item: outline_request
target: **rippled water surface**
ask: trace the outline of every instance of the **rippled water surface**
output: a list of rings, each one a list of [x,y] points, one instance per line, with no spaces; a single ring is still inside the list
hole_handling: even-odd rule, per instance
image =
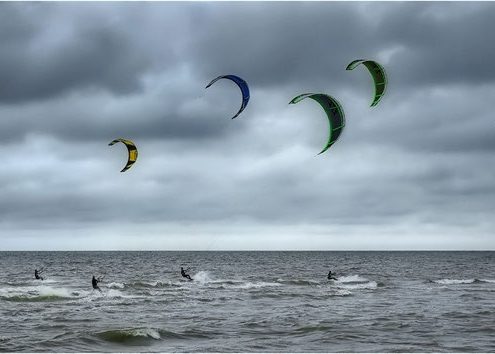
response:
[[[495,352],[495,252],[0,252],[0,351],[27,351],[200,352],[407,352]],[[102,293],[91,289],[92,274],[103,275]],[[180,266],[191,267],[193,282],[180,277]],[[45,281],[34,280],[34,267],[45,267]],[[330,268],[337,273],[337,280],[331,282],[325,278]]]

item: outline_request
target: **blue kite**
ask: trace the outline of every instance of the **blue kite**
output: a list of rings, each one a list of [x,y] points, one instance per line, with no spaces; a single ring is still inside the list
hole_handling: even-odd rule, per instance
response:
[[[250,94],[248,86],[246,82],[241,78],[237,76],[233,75],[223,75],[216,78],[209,83],[206,87],[207,88],[209,87],[218,80],[221,79],[228,79],[236,83],[240,89],[242,94],[242,103],[240,108],[238,112],[231,118],[233,119],[237,117],[246,107],[248,103],[250,98]]]

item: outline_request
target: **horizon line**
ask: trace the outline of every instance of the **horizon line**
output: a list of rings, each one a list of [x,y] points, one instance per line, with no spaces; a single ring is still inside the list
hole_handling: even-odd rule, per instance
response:
[[[291,249],[279,249],[275,250],[265,249],[267,250],[259,249],[244,250],[240,249],[221,249],[199,250],[188,250],[182,249],[178,250],[156,249],[157,250],[144,249],[138,250],[140,249],[131,250],[133,249],[102,249],[96,250],[74,249],[63,250],[65,249],[44,250],[12,249],[10,250],[0,250],[0,252],[494,252],[495,249],[368,249],[354,249],[332,250],[325,250],[303,249],[299,250]]]

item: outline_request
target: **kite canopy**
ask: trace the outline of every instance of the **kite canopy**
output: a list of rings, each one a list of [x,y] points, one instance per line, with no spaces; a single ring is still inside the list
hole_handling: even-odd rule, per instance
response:
[[[374,61],[366,60],[362,59],[358,59],[351,62],[346,68],[346,70],[352,70],[361,64],[365,65],[369,71],[374,81],[375,88],[375,92],[373,100],[370,107],[376,106],[382,97],[384,95],[387,83],[386,73],[381,65]]]
[[[128,150],[128,159],[127,163],[123,169],[119,172],[124,172],[128,170],[135,162],[136,161],[138,156],[138,152],[136,147],[134,143],[131,141],[126,139],[118,138],[120,139],[116,139],[109,143],[109,147],[119,142],[123,143],[127,148]]]
[[[219,76],[211,81],[206,87],[207,88],[208,88],[214,83],[220,79],[228,79],[236,83],[240,89],[242,94],[242,102],[241,106],[239,110],[232,118],[233,119],[235,118],[244,110],[248,103],[250,98],[250,94],[248,86],[246,82],[241,78],[237,76],[233,75],[222,75],[224,76]]]
[[[301,101],[306,98],[310,98],[314,100],[319,103],[326,113],[329,123],[329,136],[328,141],[326,145],[323,149],[318,155],[323,153],[335,143],[339,137],[345,125],[345,119],[344,112],[341,106],[337,100],[330,96],[325,94],[306,93],[295,97],[288,104],[295,104]]]

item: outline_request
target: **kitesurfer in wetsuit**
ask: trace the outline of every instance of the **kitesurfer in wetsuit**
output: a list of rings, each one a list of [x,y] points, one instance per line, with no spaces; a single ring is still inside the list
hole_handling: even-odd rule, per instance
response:
[[[327,279],[332,280],[336,280],[338,279],[334,277],[332,273],[332,271],[329,271],[327,278]]]
[[[101,292],[103,291],[99,288],[98,283],[101,282],[102,278],[102,277],[97,278],[93,275],[92,281],[92,285],[93,289],[99,290]]]
[[[35,270],[35,274],[34,272],[35,278],[35,279],[40,280],[44,280],[42,276],[40,275],[43,271],[43,269],[40,269],[39,272],[36,268]]]
[[[189,268],[185,270],[184,271],[183,267],[181,267],[181,273],[182,277],[184,277],[190,280],[194,280],[185,272],[189,271]]]

